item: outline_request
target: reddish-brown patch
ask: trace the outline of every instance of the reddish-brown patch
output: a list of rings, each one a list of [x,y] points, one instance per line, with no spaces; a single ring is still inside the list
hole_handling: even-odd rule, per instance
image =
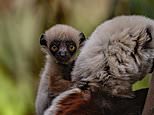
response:
[[[90,92],[83,92],[79,93],[75,93],[71,94],[65,98],[61,101],[60,102],[58,107],[59,107],[56,115],[94,115],[96,113],[97,115],[98,109],[97,111],[95,106],[94,108],[94,105],[91,100],[91,96]]]

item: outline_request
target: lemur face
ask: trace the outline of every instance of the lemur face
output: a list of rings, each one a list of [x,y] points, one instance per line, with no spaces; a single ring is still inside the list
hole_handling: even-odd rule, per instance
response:
[[[49,49],[51,53],[56,59],[57,61],[62,62],[64,63],[69,61],[72,57],[76,53],[77,47],[75,42],[71,40],[53,40],[50,44]]]
[[[40,38],[40,44],[43,49],[48,54],[54,58],[58,63],[64,63],[71,62],[73,60],[76,53],[83,44],[84,40],[85,42],[85,37],[83,33],[71,27],[64,25],[58,25],[54,26],[45,32],[45,34],[42,34]]]

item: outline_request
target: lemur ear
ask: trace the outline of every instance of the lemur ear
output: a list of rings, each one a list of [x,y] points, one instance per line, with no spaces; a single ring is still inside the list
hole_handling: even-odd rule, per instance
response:
[[[47,42],[45,38],[45,34],[42,34],[40,38],[40,45],[43,46],[47,46]]]
[[[83,32],[82,31],[79,35],[80,39],[80,44],[79,42],[81,48],[82,45],[83,46],[86,39],[86,38]]]

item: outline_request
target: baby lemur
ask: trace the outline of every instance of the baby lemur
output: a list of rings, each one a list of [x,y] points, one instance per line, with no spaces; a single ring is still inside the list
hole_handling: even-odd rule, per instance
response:
[[[46,54],[46,61],[44,69],[41,75],[41,78],[38,90],[38,92],[36,100],[36,111],[37,115],[43,115],[43,114],[45,110],[51,102],[53,98],[70,87],[71,85],[71,80],[70,73],[74,64],[74,62],[76,58],[76,53],[83,44],[85,40],[85,37],[83,33],[79,31],[78,30],[66,25],[59,24],[52,27],[43,34],[42,35],[40,39],[40,44],[43,50]]]

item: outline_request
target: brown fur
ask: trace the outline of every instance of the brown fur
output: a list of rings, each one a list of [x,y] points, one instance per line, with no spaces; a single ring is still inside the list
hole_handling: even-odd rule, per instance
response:
[[[46,111],[44,115],[141,115],[145,100],[147,92],[147,90],[146,89],[137,91],[135,93],[136,97],[132,99],[116,97],[111,97],[102,93],[99,89],[99,91],[95,93],[88,90],[80,91],[82,90],[78,89],[74,88],[76,89],[69,90],[62,93],[57,97],[54,99],[52,104]]]
[[[68,114],[72,115],[69,113],[73,113],[73,115],[78,115],[80,110],[80,114],[83,115],[85,114],[84,110],[85,111],[82,107],[86,106],[84,107],[88,108],[87,111],[88,111],[90,110],[89,105],[92,105],[90,104],[89,103],[89,99],[85,99],[84,95],[87,95],[83,93],[79,93],[77,94],[72,94],[70,95],[60,102],[60,106],[61,104],[60,109],[62,110],[58,110],[58,111],[56,115],[70,115]]]
[[[70,73],[74,64],[74,60],[76,59],[76,54],[73,55],[65,64],[61,64],[51,53],[49,49],[50,45],[50,43],[54,40],[71,40],[75,42],[77,48],[77,52],[81,46],[84,40],[81,35],[81,32],[69,26],[65,25],[56,25],[46,31],[43,37],[45,37],[42,39],[45,39],[46,43],[45,45],[42,45],[42,49],[46,54],[46,61],[44,69],[41,75],[41,78],[37,96],[36,101],[36,111],[37,115],[42,115],[44,111],[48,106],[48,104],[50,105],[52,101],[53,98],[58,95],[62,92],[68,89],[71,85],[71,81]]]
[[[59,96],[64,95],[64,97],[59,97],[53,101],[52,107],[49,108],[45,113],[45,115],[96,115],[94,114],[98,115],[102,115],[100,113],[101,110],[93,100],[91,96],[92,96],[90,92],[91,91],[85,90],[86,91],[82,91],[78,89],[77,90],[79,91],[74,91],[77,89],[73,89],[71,92],[71,89],[67,95],[63,94],[62,94]],[[67,93],[67,92],[68,91],[64,92]],[[56,107],[57,105],[57,109]]]

